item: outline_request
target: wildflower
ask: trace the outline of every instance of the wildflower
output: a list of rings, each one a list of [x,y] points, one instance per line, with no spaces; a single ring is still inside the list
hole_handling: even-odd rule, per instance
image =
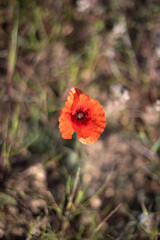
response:
[[[59,128],[63,138],[66,139],[71,139],[74,132],[77,132],[79,141],[85,144],[90,144],[96,142],[104,130],[104,129],[106,125],[106,121],[105,114],[102,107],[99,103],[99,102],[93,99],[90,99],[88,95],[83,93],[80,89],[74,87],[74,88],[71,89],[66,101],[64,108],[62,110],[61,114],[59,118]]]

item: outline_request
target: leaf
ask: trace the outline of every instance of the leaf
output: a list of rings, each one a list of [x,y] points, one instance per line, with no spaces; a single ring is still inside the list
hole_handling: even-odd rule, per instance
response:
[[[152,149],[153,151],[158,152],[158,151],[160,148],[160,138],[153,144]]]
[[[11,195],[1,192],[0,193],[0,205],[16,205],[17,203],[17,202]]]

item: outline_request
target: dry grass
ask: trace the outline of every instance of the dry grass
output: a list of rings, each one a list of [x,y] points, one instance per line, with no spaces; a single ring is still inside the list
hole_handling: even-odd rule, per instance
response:
[[[160,213],[160,99],[159,61],[160,57],[160,26],[159,22],[160,4],[156,1],[109,1],[101,0],[53,1],[5,0],[0,3],[0,155],[0,239],[9,240],[26,240],[42,239],[67,240],[82,239],[86,240],[115,239],[159,239]],[[104,108],[107,120],[107,127],[99,140],[93,145],[85,146],[78,142],[76,133],[71,140],[63,140],[58,129],[58,118],[69,90],[74,86],[80,88],[92,98],[98,99]]]

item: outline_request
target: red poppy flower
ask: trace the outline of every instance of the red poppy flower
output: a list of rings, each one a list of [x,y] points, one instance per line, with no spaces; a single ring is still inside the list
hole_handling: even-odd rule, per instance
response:
[[[104,129],[106,125],[106,121],[105,114],[102,107],[99,103],[99,102],[93,99],[90,99],[88,95],[83,93],[80,89],[74,87],[74,88],[71,89],[66,101],[64,108],[62,110],[61,114],[59,118],[59,128],[63,138],[66,139],[71,139],[74,132],[77,132],[79,141],[85,144],[90,144],[96,142],[104,130]]]

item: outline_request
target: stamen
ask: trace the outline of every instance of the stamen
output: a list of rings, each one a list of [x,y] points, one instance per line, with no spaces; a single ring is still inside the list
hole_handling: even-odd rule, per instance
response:
[[[83,121],[87,118],[87,114],[81,110],[79,110],[78,112],[77,110],[76,116],[77,120],[79,120]]]

